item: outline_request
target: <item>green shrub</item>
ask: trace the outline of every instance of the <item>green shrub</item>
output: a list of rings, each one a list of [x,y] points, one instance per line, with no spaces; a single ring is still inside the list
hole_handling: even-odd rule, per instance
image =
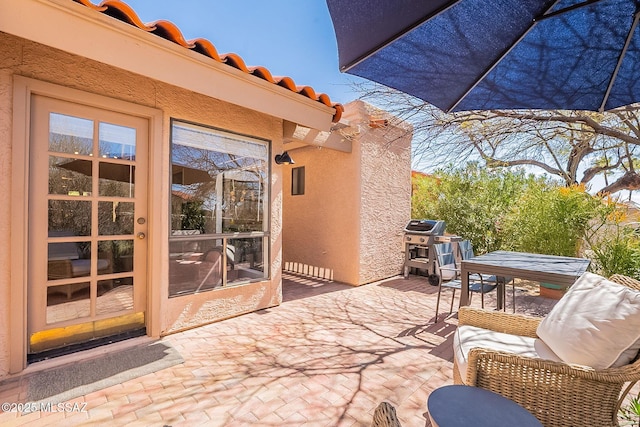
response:
[[[587,240],[590,245],[590,249],[587,254],[592,261],[591,269],[596,272],[606,277],[616,274],[621,274],[631,277],[640,278],[640,237],[636,228],[622,223],[626,220],[626,212],[610,201],[612,208],[608,215],[599,223],[603,224],[594,228],[587,236]]]
[[[601,198],[592,196],[586,192],[584,186],[562,187],[549,182],[538,181],[528,186],[505,220],[505,233],[506,247],[517,251],[564,256],[578,256],[586,232],[592,220],[599,217],[604,206]]]
[[[631,399],[628,404],[624,406],[619,410],[620,418],[628,423],[626,423],[621,425],[640,426],[640,395]]]
[[[446,231],[472,241],[476,252],[483,253],[501,248],[503,237],[500,227],[506,214],[528,184],[534,178],[521,171],[513,172],[504,169],[490,170],[481,167],[475,163],[470,163],[460,170],[452,167],[435,172],[434,177],[417,178],[414,182],[414,191],[412,203],[412,218],[440,219],[446,221],[447,225]]]
[[[603,276],[608,277],[614,274],[621,274],[635,278],[640,278],[640,245],[637,239],[624,241],[626,240],[615,239],[615,240],[606,241],[602,242],[597,245],[592,247],[592,260],[594,263],[593,269]]]
[[[613,199],[590,195],[582,185],[564,187],[545,178],[536,178],[521,171],[489,170],[472,163],[460,169],[451,167],[436,172],[434,176],[414,179],[414,190],[412,202],[412,218],[440,219],[447,222],[447,232],[471,240],[478,254],[500,249],[565,256],[588,256],[592,261],[591,270],[607,277],[615,273],[640,278],[640,236],[631,229],[620,225],[626,220],[625,210]]]

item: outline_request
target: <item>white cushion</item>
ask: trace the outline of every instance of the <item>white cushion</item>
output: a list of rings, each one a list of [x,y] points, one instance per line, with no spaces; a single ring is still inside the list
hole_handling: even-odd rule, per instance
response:
[[[480,347],[536,358],[555,361],[561,361],[559,357],[541,340],[537,338],[526,337],[497,332],[469,325],[463,325],[458,327],[454,335],[454,356],[463,381],[466,380],[466,375],[468,363],[468,354],[471,349]]]
[[[585,273],[565,294],[540,324],[537,330],[537,335],[566,363],[584,365],[599,369],[626,365],[634,358],[640,348],[640,292],[607,280],[603,277],[592,273]]]

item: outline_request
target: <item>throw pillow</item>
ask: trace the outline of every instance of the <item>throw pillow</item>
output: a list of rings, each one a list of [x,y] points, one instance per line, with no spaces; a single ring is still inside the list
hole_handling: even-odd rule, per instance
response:
[[[585,273],[567,292],[539,325],[537,334],[565,363],[585,365],[598,369],[626,365],[633,359],[640,349],[640,292],[607,280],[603,277],[592,273]]]

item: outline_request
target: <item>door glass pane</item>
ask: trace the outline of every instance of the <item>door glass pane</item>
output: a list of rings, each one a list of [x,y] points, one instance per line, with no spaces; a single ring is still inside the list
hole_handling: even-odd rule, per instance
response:
[[[130,202],[99,202],[98,205],[99,231],[99,235],[114,235],[133,234],[134,222],[134,203]]]
[[[91,258],[90,242],[63,242],[59,243],[48,243],[48,280],[56,280],[66,278],[90,276]]]
[[[58,322],[71,320],[83,317],[88,317],[90,314],[90,282],[79,283],[51,286],[47,288],[47,300],[46,323],[50,324]]]
[[[136,129],[107,123],[99,123],[99,155],[103,158],[110,158],[130,160],[135,160],[136,146]]]
[[[92,161],[86,160],[49,156],[49,194],[76,196],[91,196],[92,188]]]
[[[133,309],[133,276],[124,278],[98,281],[98,289],[96,307],[96,314],[102,314],[113,313]]]
[[[100,162],[99,167],[99,195],[111,197],[134,197],[135,166],[126,164],[120,164],[104,162]]]
[[[54,152],[89,155],[92,153],[93,141],[93,121],[57,113],[50,113],[49,134],[49,150]]]
[[[98,273],[102,274],[132,272],[133,268],[134,240],[114,240],[112,241],[102,241],[98,242],[99,260],[102,264],[102,268],[98,268]]]
[[[48,200],[48,228],[50,237],[77,236],[87,236],[91,235],[91,201],[69,200]]]

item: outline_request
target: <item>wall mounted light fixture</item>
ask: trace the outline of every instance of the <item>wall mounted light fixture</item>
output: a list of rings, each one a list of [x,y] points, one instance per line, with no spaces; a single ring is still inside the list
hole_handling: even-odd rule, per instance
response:
[[[274,159],[276,164],[285,164],[283,165],[295,164],[295,163],[289,155],[287,151],[286,151],[281,154],[276,154]]]

